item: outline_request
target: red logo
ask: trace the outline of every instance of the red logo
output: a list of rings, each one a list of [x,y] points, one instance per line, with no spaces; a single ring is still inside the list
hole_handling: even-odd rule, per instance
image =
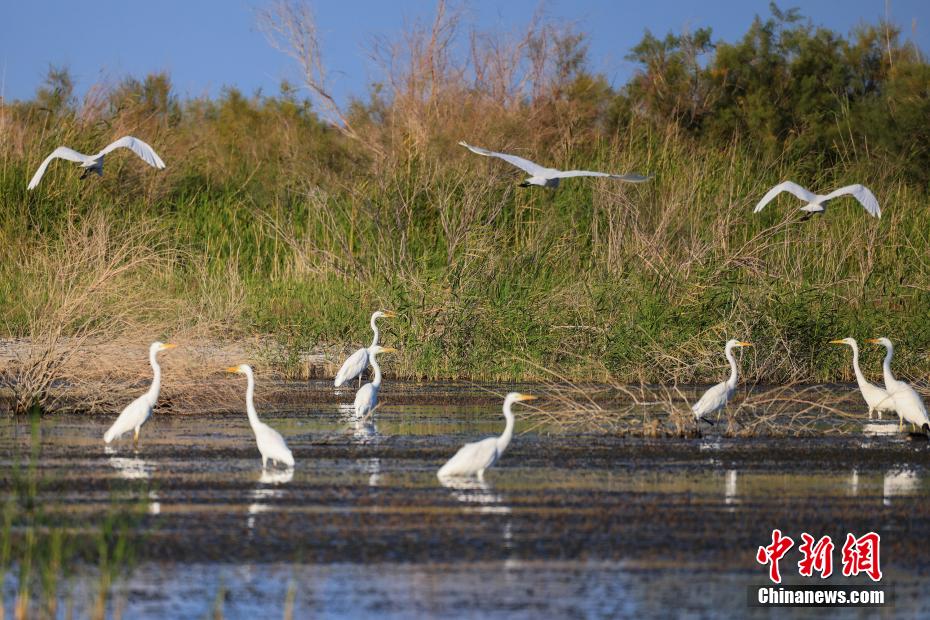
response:
[[[847,534],[846,541],[842,548],[842,573],[844,577],[856,576],[863,572],[876,582],[883,578],[880,566],[880,535],[874,532],[870,532],[858,538],[852,533]],[[815,570],[823,580],[833,575],[833,554],[835,546],[830,536],[823,536],[818,540],[807,532],[801,534],[801,544],[797,547],[802,556],[798,564],[799,574],[804,577],[813,577]],[[758,563],[769,566],[769,578],[774,583],[782,583],[779,562],[795,544],[791,537],[783,535],[780,529],[772,529],[772,544],[758,547],[756,558]]]
[[[857,539],[853,534],[848,533],[846,541],[842,548],[843,576],[854,576],[862,572],[866,574],[874,581],[879,581],[882,577],[879,554],[880,544],[880,537],[878,533],[870,532]]]
[[[768,546],[758,548],[756,559],[762,565],[769,564],[770,580],[775,583],[781,583],[781,578],[779,568],[779,561],[788,551],[794,545],[794,541],[789,537],[783,537],[780,530],[774,529],[772,533],[772,543]]]
[[[814,544],[814,537],[807,533],[802,533],[802,543],[798,548],[804,557],[798,563],[800,576],[812,577],[814,569],[820,573],[820,577],[825,579],[833,573],[833,556],[834,544],[830,536],[824,536]]]

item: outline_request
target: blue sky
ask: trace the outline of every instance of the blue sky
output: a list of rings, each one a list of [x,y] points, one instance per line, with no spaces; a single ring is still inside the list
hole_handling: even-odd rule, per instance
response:
[[[233,85],[250,94],[258,89],[275,94],[282,79],[297,79],[293,61],[270,47],[253,23],[261,0],[97,0],[93,2],[0,0],[0,77],[5,98],[29,98],[44,77],[50,64],[69,67],[81,93],[96,82],[115,83],[127,75],[139,77],[160,69],[169,72],[177,92],[182,95],[217,94],[225,85]],[[768,0],[728,0],[631,2],[603,0],[550,0],[541,6],[549,18],[570,21],[589,35],[592,68],[605,74],[615,85],[624,83],[635,67],[623,58],[647,28],[657,35],[708,26],[714,29],[714,39],[735,40],[748,28],[755,14],[768,15]],[[324,54],[334,92],[343,101],[352,94],[363,95],[376,72],[368,57],[373,37],[397,34],[408,21],[430,19],[435,3],[422,0],[332,0],[312,2],[323,37]],[[813,22],[845,34],[862,22],[874,22],[887,13],[925,53],[930,51],[930,0],[818,0],[805,2],[779,2],[780,7],[798,6]],[[521,27],[541,4],[536,0],[473,0],[466,5],[467,19],[483,27],[510,31]]]

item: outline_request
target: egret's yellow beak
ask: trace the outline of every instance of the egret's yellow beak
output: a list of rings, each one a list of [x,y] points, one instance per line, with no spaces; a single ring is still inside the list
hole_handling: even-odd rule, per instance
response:
[[[386,353],[397,352],[399,351],[395,348],[391,347],[386,347],[382,348],[381,353]]]
[[[239,366],[235,366],[233,367],[229,367],[224,370],[227,372],[233,373],[237,373],[241,370]]]
[[[538,398],[537,396],[526,394],[522,394],[522,393],[517,396],[516,400],[519,401],[525,401],[534,400]]]
[[[385,318],[394,318],[398,316],[396,312],[387,310],[383,311],[382,311]]]
[[[166,344],[162,344],[161,350],[167,350],[175,348],[179,345],[171,343],[170,343]]]
[[[829,341],[829,343],[834,344],[846,344],[844,340],[842,339],[836,339],[838,340],[833,340]]]
[[[879,339],[875,338],[868,338],[870,339],[866,339],[865,342],[875,344],[880,344],[879,341]]]
[[[749,347],[754,346],[750,343],[741,341],[736,344],[741,347]]]

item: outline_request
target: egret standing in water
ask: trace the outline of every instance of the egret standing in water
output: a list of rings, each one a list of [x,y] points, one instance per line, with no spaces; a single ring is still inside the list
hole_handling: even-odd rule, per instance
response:
[[[883,345],[887,350],[883,363],[883,370],[885,389],[892,399],[895,410],[899,417],[899,430],[903,430],[903,421],[906,420],[916,427],[930,434],[930,419],[925,406],[919,394],[908,383],[895,379],[890,366],[894,351],[894,346],[888,338],[881,337],[865,341],[869,343]]]
[[[382,382],[382,375],[380,367],[377,361],[377,354],[384,353],[396,352],[396,349],[389,347],[382,347],[378,345],[374,345],[369,348],[370,354],[370,361],[374,370],[374,376],[372,381],[362,386],[357,393],[354,402],[354,410],[358,422],[367,416],[376,408],[378,401],[378,396]]]
[[[378,318],[392,318],[398,316],[393,311],[384,311],[378,310],[371,315],[370,324],[373,334],[372,344],[367,348],[361,348],[355,351],[344,363],[336,375],[334,383],[335,387],[339,387],[357,377],[359,378],[359,382],[361,385],[361,376],[369,364],[371,357],[371,350],[379,344],[379,330],[376,322]]]
[[[893,400],[886,390],[868,381],[864,376],[860,368],[858,359],[859,351],[856,340],[850,337],[830,341],[831,344],[841,344],[849,346],[852,350],[853,354],[853,368],[860,391],[868,407],[869,420],[873,418],[873,412],[877,412],[879,420],[882,418],[882,412],[894,412],[894,405]]]
[[[104,435],[104,441],[108,444],[120,437],[127,432],[134,429],[133,445],[138,445],[141,426],[149,417],[157,401],[160,389],[161,375],[161,370],[156,358],[159,352],[174,348],[178,345],[155,342],[150,345],[149,354],[149,360],[154,374],[152,383],[148,391],[128,405],[121,413],[113,424]]]
[[[704,420],[712,424],[710,420],[705,417],[724,407],[734,393],[738,378],[738,372],[737,365],[732,352],[734,348],[753,346],[749,343],[731,339],[725,344],[725,355],[731,367],[731,373],[728,379],[708,389],[692,408],[693,413],[697,422]]]
[[[503,411],[506,421],[504,432],[498,437],[490,437],[480,441],[466,444],[438,470],[437,476],[441,479],[451,477],[463,477],[477,475],[479,480],[483,480],[484,471],[491,466],[501,457],[511,441],[514,427],[514,418],[511,408],[513,403],[522,401],[535,400],[536,396],[514,392],[508,394],[504,400]]]
[[[269,460],[292,468],[295,463],[294,459],[283,438],[277,431],[259,420],[254,404],[254,391],[255,383],[252,369],[249,365],[243,364],[238,366],[227,368],[226,372],[245,374],[247,378],[246,405],[248,418],[255,436],[256,442],[262,458],[263,471]]]

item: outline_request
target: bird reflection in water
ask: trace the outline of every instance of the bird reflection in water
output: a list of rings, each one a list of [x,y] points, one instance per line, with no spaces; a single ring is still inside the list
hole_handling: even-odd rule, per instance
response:
[[[504,549],[513,549],[513,535],[512,508],[507,504],[503,495],[494,491],[493,487],[486,481],[476,478],[440,478],[441,485],[451,491],[452,497],[463,506],[463,511],[467,513],[486,515],[505,515],[501,537],[501,544]]]
[[[146,460],[136,457],[120,457],[116,448],[107,445],[103,450],[108,456],[108,464],[115,469],[120,477],[127,480],[150,480],[155,467]],[[147,507],[148,514],[157,515],[161,513],[161,507],[157,493],[153,490],[146,491]]]
[[[915,470],[906,468],[889,469],[883,476],[883,503],[886,507],[891,505],[892,497],[898,497],[911,496],[917,493],[920,480],[918,473]]]
[[[724,500],[726,505],[731,506],[740,503],[737,490],[737,484],[738,472],[734,469],[726,470],[725,487],[725,495]]]
[[[294,478],[294,468],[286,469],[263,469],[259,476],[257,486],[251,491],[250,495],[252,502],[248,507],[247,527],[251,535],[254,529],[256,516],[262,513],[273,511],[276,507],[271,501],[284,496],[284,491],[280,487],[288,483]]]
[[[474,512],[482,514],[509,514],[513,511],[510,506],[505,504],[502,494],[494,492],[493,488],[488,482],[473,477],[466,478],[440,478],[441,485],[450,490],[453,497],[464,506],[466,512]]]

